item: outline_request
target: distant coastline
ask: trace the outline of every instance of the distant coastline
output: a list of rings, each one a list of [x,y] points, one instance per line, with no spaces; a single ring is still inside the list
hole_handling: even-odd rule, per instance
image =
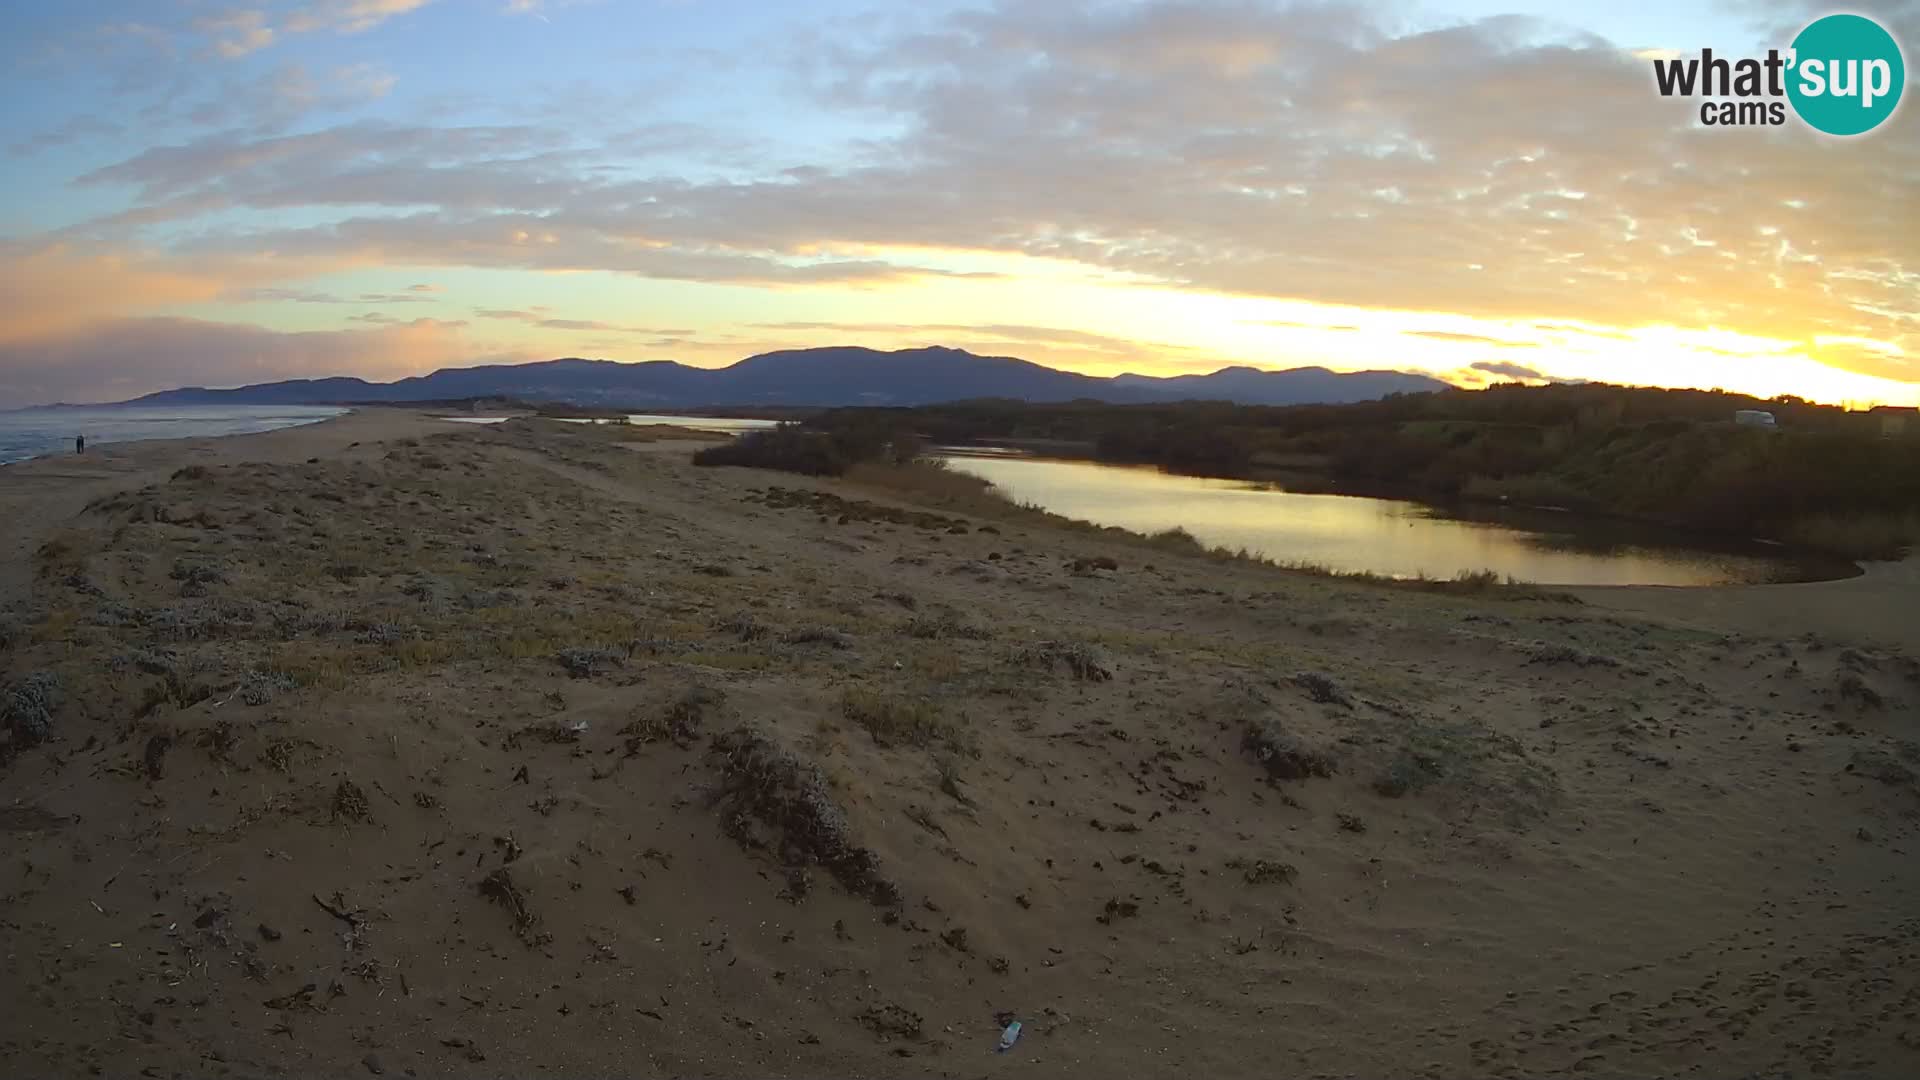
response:
[[[258,433],[322,421],[352,411],[346,407],[309,405],[145,406],[121,405],[97,406],[35,406],[0,413],[0,466],[52,455],[75,453],[75,437],[84,437],[89,451],[142,440],[210,437]]]

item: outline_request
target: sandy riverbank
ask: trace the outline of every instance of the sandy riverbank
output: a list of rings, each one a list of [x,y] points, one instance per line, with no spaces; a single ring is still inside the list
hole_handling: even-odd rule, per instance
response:
[[[1702,628],[1762,636],[1787,637],[1809,633],[1837,641],[1854,642],[1920,656],[1920,555],[1901,562],[1863,563],[1864,574],[1840,580],[1782,585],[1727,586],[1699,590],[1650,586],[1570,589],[1593,605]]]
[[[1011,521],[925,512],[839,484],[740,470],[695,470],[672,442],[634,452],[604,428],[521,422],[489,428],[371,409],[322,424],[224,440],[122,446],[0,470],[0,634],[13,738],[0,772],[0,917],[6,924],[0,1064],[8,1074],[207,1075],[1056,1075],[1385,1076],[1905,1075],[1920,1070],[1919,669],[1893,608],[1855,644],[1845,606],[1884,597],[1873,579],[1759,590],[1587,590],[1585,605],[1452,596],[1340,584]],[[989,1053],[1008,1015],[1025,1025],[1014,1053]]]

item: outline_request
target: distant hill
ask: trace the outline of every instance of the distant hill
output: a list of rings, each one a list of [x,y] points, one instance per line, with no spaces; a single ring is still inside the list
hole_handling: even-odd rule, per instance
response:
[[[777,351],[750,357],[722,369],[704,369],[666,361],[630,363],[572,358],[522,364],[451,368],[386,384],[347,377],[274,382],[229,389],[182,388],[146,395],[125,405],[398,403],[488,397],[644,410],[715,405],[751,406],[922,405],[978,398],[999,398],[1034,402],[1095,401],[1141,403],[1194,399],[1256,404],[1344,403],[1448,388],[1448,384],[1428,376],[1392,371],[1340,373],[1317,367],[1273,371],[1231,366],[1207,375],[1095,377],[1062,371],[1016,358],[979,356],[964,350],[930,347],[885,352],[853,346]]]

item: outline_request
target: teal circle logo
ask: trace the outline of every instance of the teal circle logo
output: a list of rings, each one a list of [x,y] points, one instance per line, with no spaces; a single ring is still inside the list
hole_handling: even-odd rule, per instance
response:
[[[1794,40],[1787,94],[1796,113],[1814,129],[1836,136],[1852,136],[1871,131],[1892,115],[1904,89],[1905,67],[1902,52],[1890,33],[1873,20],[1855,14],[1833,14],[1811,22]]]

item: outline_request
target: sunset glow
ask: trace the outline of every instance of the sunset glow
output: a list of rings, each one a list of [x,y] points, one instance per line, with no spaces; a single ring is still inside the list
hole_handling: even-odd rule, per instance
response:
[[[1920,125],[1910,107],[1870,136],[1832,140],[1798,126],[1715,131],[1653,89],[1650,58],[1781,45],[1822,6],[1770,5],[1753,17],[1665,6],[1453,3],[1434,8],[1250,5],[1225,0],[903,5],[585,0],[287,0],[238,4],[119,3],[17,8],[7,14],[0,266],[0,406],[122,399],[159,388],[338,374],[390,379],[449,365],[582,356],[720,366],[760,351],[812,345],[950,345],[1095,374],[1188,374],[1230,365],[1420,370],[1468,387],[1503,381],[1587,380],[1798,395],[1823,402],[1920,404]]]

